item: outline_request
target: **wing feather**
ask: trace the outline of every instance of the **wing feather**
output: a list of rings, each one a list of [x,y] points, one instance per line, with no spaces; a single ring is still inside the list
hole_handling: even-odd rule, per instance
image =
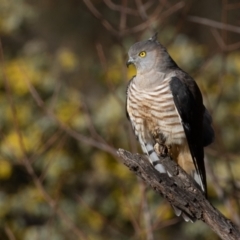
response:
[[[204,162],[203,139],[203,121],[204,107],[202,101],[202,97],[197,85],[193,79],[187,79],[188,81],[187,83],[183,81],[176,77],[172,77],[170,84],[170,88],[172,92],[175,105],[178,112],[180,116],[186,137],[195,167],[197,173],[200,177],[205,192],[206,194],[206,176]],[[191,84],[191,89],[188,85],[189,81]]]

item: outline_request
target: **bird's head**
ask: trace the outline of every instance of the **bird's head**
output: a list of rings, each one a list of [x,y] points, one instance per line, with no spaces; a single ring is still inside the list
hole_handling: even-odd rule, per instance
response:
[[[138,42],[131,46],[128,53],[129,58],[127,62],[127,66],[131,65],[129,64],[134,64],[137,70],[137,73],[143,73],[151,71],[152,69],[161,70],[161,68],[165,68],[167,63],[172,60],[171,58],[164,47],[158,42],[157,37],[157,33],[156,33],[149,39],[145,41]]]

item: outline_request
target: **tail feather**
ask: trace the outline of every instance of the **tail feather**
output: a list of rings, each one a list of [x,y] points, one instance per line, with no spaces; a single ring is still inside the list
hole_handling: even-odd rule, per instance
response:
[[[141,145],[143,150],[149,157],[149,159],[152,164],[157,171],[161,173],[166,173],[166,171],[164,167],[160,162],[160,160],[157,154],[154,149],[154,146],[152,144],[148,143],[146,143],[142,142]]]
[[[182,216],[185,221],[187,222],[191,221],[189,222],[193,223],[197,220],[194,218],[192,218],[187,215],[188,214],[182,213]]]
[[[198,171],[193,171],[193,177],[195,181],[201,188],[204,193],[206,192],[206,190],[203,183],[201,176],[196,172]]]
[[[179,217],[182,213],[182,211],[178,208],[172,205],[174,211],[177,217],[178,216]]]
[[[196,219],[187,215],[186,213],[182,212],[182,210],[181,210],[175,206],[172,205],[174,211],[176,215],[176,216],[180,217],[178,216],[182,216],[185,221],[187,222],[191,221],[189,222],[193,222],[192,223],[196,221]]]

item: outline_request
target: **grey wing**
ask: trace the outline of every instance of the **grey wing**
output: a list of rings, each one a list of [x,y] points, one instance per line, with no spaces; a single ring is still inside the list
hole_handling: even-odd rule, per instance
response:
[[[203,143],[204,147],[208,146],[209,145],[214,141],[214,137],[215,137],[214,131],[212,127],[212,118],[210,114],[206,108],[205,109],[203,119]]]
[[[204,107],[202,104],[202,100],[200,91],[197,86],[195,82],[192,81],[195,92],[195,97],[189,88],[187,84],[176,77],[172,77],[170,83],[170,88],[172,92],[175,105],[181,119],[184,130],[188,144],[189,148],[196,171],[200,179],[200,185],[205,193],[207,188],[206,185],[206,176],[204,162],[203,140],[202,139],[203,134],[202,123],[203,113]]]

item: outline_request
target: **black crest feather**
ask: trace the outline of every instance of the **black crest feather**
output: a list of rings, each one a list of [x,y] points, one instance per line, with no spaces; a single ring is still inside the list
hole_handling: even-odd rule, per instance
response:
[[[157,32],[150,38],[148,39],[151,41],[156,42],[158,37],[158,32]]]

